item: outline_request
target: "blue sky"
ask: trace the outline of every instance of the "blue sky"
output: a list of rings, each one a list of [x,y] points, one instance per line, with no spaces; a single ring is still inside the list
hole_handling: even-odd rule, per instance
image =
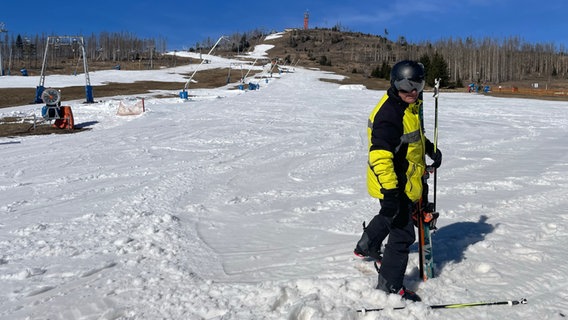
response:
[[[517,36],[530,43],[553,43],[559,48],[568,48],[568,5],[566,0],[529,1],[525,0],[381,0],[337,1],[333,0],[235,1],[142,0],[136,1],[110,0],[88,1],[38,1],[10,0],[3,3],[0,12],[0,22],[4,22],[9,34],[34,35],[38,34],[57,35],[88,35],[103,32],[129,32],[141,38],[166,38],[169,49],[186,49],[207,38],[215,40],[221,36],[256,29],[281,31],[285,28],[302,28],[304,12],[310,13],[309,26],[330,28],[338,24],[347,30],[382,35],[388,30],[388,39],[395,40],[402,36],[412,43],[424,40],[436,41],[442,39],[472,37],[478,39],[488,37],[501,40],[508,37]]]

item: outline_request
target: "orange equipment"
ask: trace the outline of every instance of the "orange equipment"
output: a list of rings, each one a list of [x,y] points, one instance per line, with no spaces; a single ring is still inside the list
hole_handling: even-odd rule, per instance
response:
[[[55,120],[53,126],[62,129],[74,130],[74,120],[72,110],[70,106],[63,106],[59,107],[59,114],[60,112],[59,118]]]

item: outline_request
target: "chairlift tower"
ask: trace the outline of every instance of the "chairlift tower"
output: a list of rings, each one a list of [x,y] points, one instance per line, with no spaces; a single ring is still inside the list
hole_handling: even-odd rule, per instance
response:
[[[0,39],[0,77],[4,75],[3,61],[2,52],[3,45],[2,47],[2,40]],[[1,22],[0,23],[0,38],[1,38],[2,33],[4,33],[8,31],[9,30],[5,29],[5,23]]]
[[[39,83],[36,89],[35,103],[43,103],[42,94],[45,88],[44,86],[45,80],[45,74],[47,63],[47,58],[49,51],[49,46],[74,45],[79,45],[81,49],[82,54],[86,86],[85,84],[86,100],[87,103],[94,103],[92,88],[89,77],[87,61],[85,48],[84,44],[84,40],[82,36],[48,36],[47,41],[43,58],[42,66]]]

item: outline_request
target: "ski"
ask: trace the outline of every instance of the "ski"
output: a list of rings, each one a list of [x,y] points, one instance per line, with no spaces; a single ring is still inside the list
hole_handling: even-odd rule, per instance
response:
[[[428,188],[427,181],[434,168],[428,167],[423,177],[424,193],[422,198],[418,203],[416,215],[419,239],[418,243],[419,261],[419,278],[424,281],[435,277],[434,268],[433,249],[431,233],[436,229],[436,223],[439,213],[435,211],[435,203],[428,203]]]
[[[433,252],[431,236],[431,227],[430,223],[425,221],[431,213],[425,212],[423,208],[420,208],[418,227],[419,233],[419,252],[420,274],[420,278],[425,281],[434,277],[434,269]]]
[[[435,222],[439,215],[434,209],[432,204],[424,206],[421,203],[427,203],[427,196],[424,196],[425,201],[421,201],[417,209],[418,211],[418,219],[417,223],[418,227],[419,241],[418,245],[419,253],[419,277],[424,281],[435,277],[434,268],[433,250],[431,232],[436,229]],[[423,180],[426,181],[429,175],[427,172]]]
[[[523,304],[527,304],[527,301],[524,297],[523,299],[515,300],[498,301],[490,302],[479,302],[465,303],[445,304],[429,305],[428,308],[433,309],[452,309],[472,307],[479,306],[488,306],[505,305],[514,306]],[[372,312],[376,312],[386,310],[401,310],[406,308],[406,306],[402,306],[400,307],[386,308],[358,309],[357,312],[361,313]]]
[[[435,219],[437,219],[438,214],[436,211],[436,197],[437,181],[436,168],[430,168],[434,175],[434,191],[432,208],[426,208],[423,206],[428,206],[428,195],[427,180],[429,177],[429,169],[425,174],[423,180],[424,190],[423,199],[421,199],[418,209],[418,220],[417,224],[418,228],[419,244],[419,277],[424,281],[434,277],[434,268],[433,251],[431,235],[431,231],[435,229]],[[434,88],[435,108],[434,148],[435,152],[437,148],[438,132],[438,102],[440,79],[436,79]],[[423,116],[421,116],[421,120],[423,123]],[[423,129],[424,131],[424,127],[422,123]]]

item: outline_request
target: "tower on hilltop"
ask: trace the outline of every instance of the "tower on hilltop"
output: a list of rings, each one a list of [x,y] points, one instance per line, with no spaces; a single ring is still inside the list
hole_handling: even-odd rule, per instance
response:
[[[309,15],[309,11],[306,10],[304,14],[304,30],[308,30]]]

